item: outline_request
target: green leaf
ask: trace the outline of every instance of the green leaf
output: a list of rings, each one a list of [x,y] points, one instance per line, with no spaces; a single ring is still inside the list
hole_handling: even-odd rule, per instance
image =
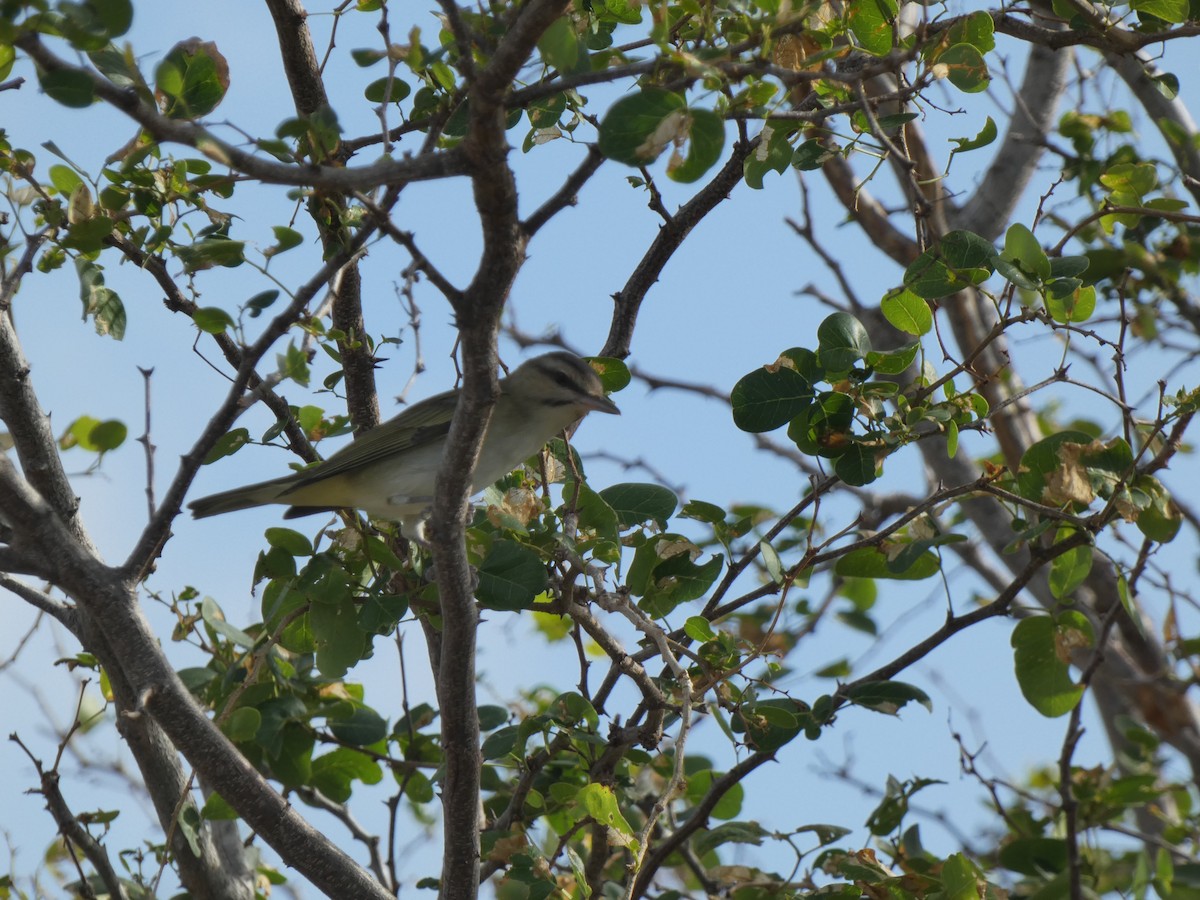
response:
[[[791,165],[800,171],[812,171],[820,168],[829,160],[837,156],[837,148],[830,146],[828,141],[814,138],[805,141],[797,147],[792,157]]]
[[[767,172],[772,171],[782,174],[792,162],[794,150],[789,140],[793,132],[785,128],[776,127],[768,123],[763,130],[763,137],[755,151],[747,157],[743,165],[743,176],[748,186],[756,190],[763,189],[763,177]]]
[[[839,558],[834,567],[835,574],[865,578],[883,578],[895,580],[919,580],[931,577],[940,571],[940,561],[934,553],[927,551],[921,553],[903,571],[893,571],[889,565],[889,556],[881,550],[873,547],[863,547],[855,550]]]
[[[898,128],[902,125],[920,118],[920,114],[915,112],[909,112],[882,116],[878,118],[878,124],[881,129],[888,130],[893,130]]]
[[[899,829],[910,808],[910,800],[918,792],[930,786],[945,783],[930,779],[915,779],[900,781],[890,775],[887,780],[886,792],[880,803],[869,815],[866,824],[872,834],[881,837],[889,834]],[[853,877],[874,881],[880,880],[881,871],[876,867],[853,863],[850,869],[845,864],[840,867],[843,874],[854,872]]]
[[[659,88],[649,88],[619,100],[608,110],[600,125],[598,147],[607,158],[633,166],[645,165],[653,161],[671,144],[686,131],[687,114],[686,101],[682,95]]]
[[[986,280],[992,269],[995,249],[990,242],[978,235],[964,231],[953,231],[946,234],[937,247],[923,253],[906,269],[902,283],[918,296],[930,300],[953,294],[966,287],[979,284]]]
[[[403,777],[404,793],[413,804],[425,804],[433,801],[436,795],[434,787],[430,780],[420,770],[412,770],[405,773]]]
[[[289,342],[285,352],[276,356],[279,372],[282,377],[291,379],[303,387],[307,387],[311,376],[308,357],[304,350],[293,342]]]
[[[754,821],[739,821],[737,822],[725,822],[699,831],[693,840],[695,851],[703,857],[724,844],[747,844],[759,846],[772,834]]]
[[[1091,486],[1085,475],[1077,471],[1078,466],[1068,466],[1060,455],[1061,446],[1068,443],[1090,445],[1093,437],[1083,432],[1068,430],[1047,437],[1031,446],[1022,456],[1017,480],[1018,492],[1028,499],[1057,506],[1065,502],[1068,497],[1078,496],[1083,504],[1083,485]]]
[[[155,76],[156,89],[163,101],[163,113],[170,118],[193,119],[208,115],[222,102],[229,85],[228,64],[214,43],[193,38],[176,44],[156,69]]]
[[[257,318],[263,311],[271,306],[279,296],[280,292],[277,288],[261,292],[253,296],[246,302],[245,307],[248,313],[251,318]]]
[[[1051,276],[1051,266],[1050,261],[1037,238],[1026,226],[1020,223],[1015,223],[1007,230],[1004,248],[1000,255],[1002,259],[1015,264],[1026,274],[1035,278],[1039,281],[1046,281]]]
[[[631,0],[604,0],[602,5],[605,15],[612,18],[617,23],[628,25],[636,25],[642,22],[642,4]]]
[[[367,654],[370,644],[367,636],[358,625],[357,608],[352,598],[347,595],[334,602],[313,602],[307,615],[315,640],[317,666],[323,675],[330,678],[342,678],[350,668]]]
[[[933,316],[928,303],[910,290],[899,288],[891,291],[881,300],[881,311],[889,323],[899,330],[918,336],[928,333],[933,328]]]
[[[599,495],[616,512],[621,526],[627,528],[640,525],[653,519],[664,531],[668,520],[674,512],[678,504],[678,499],[674,493],[666,488],[655,484],[635,483],[622,483],[611,486],[600,491]]]
[[[581,821],[586,815],[603,826],[611,828],[629,838],[633,837],[634,831],[620,811],[616,797],[613,791],[605,785],[590,783],[579,790],[574,799],[574,821]]]
[[[93,417],[84,415],[78,418],[72,422],[58,440],[60,449],[66,450],[77,446],[94,452],[96,448],[90,444],[90,436],[92,429],[100,422]]]
[[[1152,475],[1139,475],[1132,484],[1135,489],[1147,495],[1150,499],[1150,504],[1139,512],[1136,524],[1139,530],[1149,539],[1161,543],[1171,542],[1178,533],[1183,521],[1182,512],[1172,499],[1164,486]]]
[[[1066,841],[1058,838],[1038,837],[1017,837],[1002,844],[998,856],[999,862],[1006,870],[1032,877],[1043,878],[1048,874],[1053,875],[1066,871],[1069,857]]]
[[[590,702],[576,691],[569,691],[561,694],[547,707],[546,714],[558,723],[566,725],[584,725],[593,731],[598,727],[599,719],[597,712]]]
[[[94,12],[107,31],[109,38],[118,37],[127,32],[132,24],[133,16],[133,9],[131,0],[88,0],[87,4]]]
[[[507,723],[510,717],[510,711],[505,707],[496,705],[484,704],[477,708],[480,731],[491,731]]]
[[[545,590],[548,582],[546,570],[538,554],[512,541],[501,540],[495,542],[478,570],[479,585],[477,591],[478,600],[485,607],[501,610],[514,610],[528,608],[539,594]]]
[[[498,729],[487,737],[483,742],[481,749],[481,755],[484,760],[490,760],[499,759],[508,755],[516,748],[519,735],[519,726],[513,725]]]
[[[976,11],[953,21],[945,33],[945,46],[952,46],[960,44],[968,44],[975,47],[982,53],[986,54],[995,48],[994,23],[991,15],[983,11]]]
[[[741,814],[745,793],[744,785],[736,781],[732,786],[725,790],[709,813],[714,819],[727,820],[735,818]],[[697,805],[705,799],[713,785],[722,774],[709,768],[694,772],[689,772],[686,781],[686,797],[693,806]]]
[[[85,72],[70,70],[56,70],[39,74],[39,82],[44,92],[53,99],[63,105],[72,108],[84,108],[89,106],[95,101],[94,88],[91,78]]]
[[[939,895],[940,900],[976,900],[987,894],[982,888],[985,883],[975,865],[961,852],[956,852],[946,859],[941,868],[942,890]]]
[[[303,557],[312,556],[314,552],[313,546],[308,537],[290,528],[278,527],[274,527],[266,529],[265,536],[270,546],[280,548],[293,557]]]
[[[1014,654],[1016,676],[1023,695],[1036,710],[1046,717],[1058,717],[1071,711],[1080,702],[1084,688],[1071,681],[1069,659],[1074,650],[1093,646],[1094,636],[1091,625],[1080,612],[1067,611],[1054,618],[1047,616],[1032,616],[1018,623],[1011,638]]]
[[[248,430],[244,428],[236,428],[219,438],[203,461],[203,465],[208,465],[220,459],[233,454],[243,446],[250,442],[250,436]]]
[[[725,126],[723,118],[715,112],[702,109],[691,109],[687,115],[688,152],[682,160],[674,153],[667,169],[668,178],[680,183],[691,183],[698,180],[719,161],[723,151],[725,139]]]
[[[398,103],[408,97],[411,91],[410,86],[403,80],[394,76],[390,78],[385,76],[370,83],[364,90],[364,98],[370,102],[378,104],[387,103]]]
[[[1052,596],[1059,600],[1067,599],[1084,580],[1090,572],[1093,560],[1093,547],[1085,543],[1061,554],[1052,561],[1049,576],[1049,585]],[[1075,528],[1069,526],[1059,529],[1055,539],[1055,544],[1063,541],[1077,533]]]
[[[233,820],[239,817],[235,809],[218,794],[213,792],[206,799],[202,811],[202,817],[206,820]]]
[[[766,539],[759,541],[760,555],[765,569],[772,582],[776,584],[782,584],[784,580],[784,569],[782,561],[777,551]]]
[[[702,597],[719,577],[724,566],[724,556],[720,554],[713,555],[706,563],[697,564],[685,552],[664,560],[654,567],[647,588],[640,604],[650,616],[659,617],[667,615],[678,605]]]
[[[116,449],[125,441],[128,431],[127,427],[124,423],[117,420],[108,420],[97,423],[91,430],[88,437],[91,448],[100,453]]]
[[[606,393],[613,393],[621,391],[631,383],[632,377],[627,365],[621,360],[613,358],[601,357],[585,357],[585,359],[596,372],[600,379]]]
[[[258,710],[252,707],[238,707],[221,725],[221,730],[230,740],[236,743],[241,743],[253,740],[261,726],[261,715]]]
[[[68,166],[56,163],[49,168],[49,178],[52,185],[65,197],[70,197],[76,190],[84,185],[84,181],[74,169]]]
[[[176,254],[189,274],[215,267],[236,267],[245,262],[245,244],[241,241],[231,240],[225,237],[213,236],[201,240],[191,245],[176,247]]]
[[[680,517],[698,520],[712,524],[724,523],[726,516],[725,510],[719,506],[706,501],[690,500],[679,513]]]
[[[938,245],[940,258],[944,260],[948,266],[957,271],[967,271],[989,267],[991,259],[995,254],[995,249],[991,242],[979,235],[965,230],[955,230],[947,233]]]
[[[951,155],[962,152],[968,152],[988,146],[995,141],[998,135],[998,130],[995,122],[992,117],[988,115],[984,126],[974,138],[953,138],[949,141],[957,145],[951,150]],[[991,19],[985,15],[990,24]]]
[[[537,44],[540,53],[545,64],[557,70],[561,74],[567,74],[574,71],[580,59],[581,51],[579,40],[570,15],[563,15],[554,21],[543,33]]]
[[[1067,256],[1063,257],[1057,257],[1050,260],[1050,274],[1052,278],[1067,278],[1080,275],[1089,269],[1091,261],[1088,256]]]
[[[202,853],[199,833],[201,829],[201,823],[199,817],[199,812],[193,804],[185,804],[180,807],[176,819],[179,832],[189,845],[189,850],[198,858]]]
[[[352,796],[352,786],[355,779],[366,784],[378,784],[382,779],[382,770],[379,764],[363,753],[342,747],[313,760],[312,769],[313,786],[330,799],[343,804]]]
[[[341,741],[357,746],[368,746],[384,739],[388,733],[387,722],[374,710],[365,706],[355,705],[351,714],[342,718],[331,718],[328,722],[330,731]]]
[[[84,309],[83,318],[91,316],[97,335],[109,335],[118,340],[123,339],[126,328],[126,315],[122,301],[115,292],[104,286],[103,270],[97,265],[82,257],[77,257],[75,263],[80,282],[80,294]],[[106,219],[102,219],[107,231],[111,229],[111,224]]]
[[[877,681],[861,684],[847,689],[844,693],[847,700],[856,705],[878,712],[890,715],[896,715],[900,709],[911,702],[918,702],[932,713],[932,702],[926,693],[913,685],[896,681]]]
[[[584,482],[572,481],[564,491],[564,499],[568,505],[573,505],[579,514],[579,524],[581,531],[595,534],[599,538],[616,543],[619,539],[619,519],[615,510],[608,504],[606,500],[593,490]]]
[[[361,629],[372,634],[390,634],[408,611],[410,605],[408,595],[373,595],[365,598],[359,611],[358,624]]]
[[[263,252],[269,258],[298,246],[304,241],[301,233],[289,227],[283,226],[273,226],[272,229],[277,243]]]
[[[242,649],[248,650],[254,647],[255,639],[227,621],[219,605],[212,598],[205,597],[200,604],[200,612],[203,621],[213,634],[221,636]]]
[[[849,395],[839,392],[822,392],[812,404],[793,419],[788,428],[788,437],[794,441],[803,453],[828,458],[837,458],[849,450],[853,434],[855,402]]]
[[[734,731],[744,731],[748,742],[755,750],[765,753],[771,753],[781,748],[798,736],[812,717],[804,705],[788,698],[774,698],[755,703],[749,711],[739,711],[732,723]]]
[[[1139,198],[1155,190],[1158,184],[1158,175],[1156,167],[1151,163],[1125,163],[1111,164],[1099,177],[1100,182],[1115,194],[1129,195],[1134,198]]]
[[[758,369],[739,380],[731,394],[731,403],[735,425],[741,430],[756,433],[771,431],[788,422],[812,403],[814,394],[811,380],[791,366],[791,360],[781,357],[776,363]]]
[[[125,423],[114,419],[101,421],[89,415],[81,415],[73,421],[59,439],[59,449],[70,450],[73,446],[99,454],[114,450],[124,443],[128,433]]]
[[[965,43],[952,46],[939,55],[934,66],[935,73],[948,78],[951,83],[960,90],[967,93],[975,93],[985,91],[991,81],[985,59],[976,47]]]
[[[364,68],[372,65],[388,57],[385,51],[373,48],[357,48],[351,50],[350,54],[356,65]]]
[[[1140,13],[1146,13],[1171,24],[1181,24],[1188,20],[1190,12],[1189,0],[1130,0],[1130,7]]]
[[[895,0],[860,0],[850,5],[847,23],[850,30],[860,47],[875,56],[885,56],[890,52],[897,37],[895,33],[895,22],[898,10]]]
[[[877,373],[887,375],[897,375],[905,372],[915,359],[921,347],[920,340],[915,340],[888,351],[870,351],[864,358],[865,364]],[[891,382],[874,382],[873,389],[880,389]]]
[[[217,307],[202,307],[196,309],[193,314],[193,320],[201,331],[212,334],[221,334],[235,325],[234,321],[228,313]]]
[[[1045,300],[1047,310],[1055,321],[1066,323],[1087,321],[1095,311],[1096,303],[1096,292],[1094,287],[1088,285],[1076,288],[1064,296],[1057,296],[1052,292],[1048,293]]]
[[[685,633],[694,640],[702,643],[714,640],[719,636],[708,620],[702,616],[691,616],[686,621],[684,627]]]
[[[113,223],[107,216],[100,214],[71,223],[62,242],[63,246],[81,251],[83,253],[92,254],[102,249],[104,242],[110,235],[113,229]],[[111,295],[116,296],[111,290],[106,292]]]
[[[859,442],[851,442],[841,454],[837,456],[834,465],[835,474],[847,484],[853,486],[862,486],[872,483],[877,477],[876,456],[873,448]]]
[[[819,345],[817,353],[821,366],[829,372],[845,372],[851,368],[869,352],[871,348],[869,336],[864,326],[852,315],[842,312],[836,312],[824,319],[817,330]]]
[[[6,41],[0,42],[0,80],[7,79],[11,72],[16,58],[15,50],[12,44]]]
[[[305,728],[297,724],[288,724],[282,729],[279,744],[281,750],[270,758],[271,772],[287,787],[298,787],[310,783],[312,776],[312,751],[315,744],[315,737]]]
[[[1172,73],[1167,72],[1151,76],[1151,79],[1160,93],[1168,100],[1175,100],[1178,96],[1180,92],[1180,83],[1179,78]]]

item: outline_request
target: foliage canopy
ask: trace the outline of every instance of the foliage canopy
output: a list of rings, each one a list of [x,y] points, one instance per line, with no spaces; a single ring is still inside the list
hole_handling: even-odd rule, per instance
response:
[[[133,0],[0,0],[0,97],[102,116],[125,137],[72,150],[0,136],[6,211],[0,221],[0,588],[70,633],[72,670],[97,674],[109,714],[98,727],[79,711],[54,754],[18,732],[60,836],[46,869],[82,896],[154,897],[167,870],[189,897],[253,898],[302,878],[330,897],[390,897],[415,886],[463,899],[487,883],[498,898],[772,897],[1193,896],[1198,890],[1200,721],[1186,695],[1199,665],[1194,593],[1175,569],[1194,565],[1198,520],[1188,502],[1187,435],[1197,407],[1200,139],[1172,64],[1195,54],[1200,5],[1188,0],[1058,0],[980,10],[959,3],[563,0],[433,5],[435,28],[386,0],[343,0],[313,16],[296,0],[265,0],[292,106],[286,114],[247,105],[249,60],[226,55],[236,21],[143,47]],[[469,472],[493,402],[499,347],[539,343],[502,315],[529,251],[595,183],[642,197],[658,231],[620,266],[607,338],[591,360],[620,402],[634,383],[728,400],[730,424],[792,467],[794,504],[746,504],[732,466],[720,502],[680,497],[666,474],[587,482],[594,460],[561,440],[468,506]],[[314,525],[268,527],[252,574],[258,615],[236,625],[218,600],[154,576],[162,554],[194,536],[176,520],[196,476],[274,445],[310,463],[326,441],[379,423],[378,363],[408,353],[419,326],[418,300],[452,313],[463,389],[433,506],[429,548],[408,545],[390,525],[343,514]],[[827,746],[854,719],[936,706],[912,667],[983,622],[1006,622],[1016,683],[1031,708],[1064,724],[1041,769],[1018,784],[995,777],[963,742],[962,770],[987,790],[985,837],[935,849],[922,842],[917,796],[935,779],[888,777],[866,822],[764,824],[747,811],[772,780],[756,770],[806,745]],[[803,269],[824,267],[830,287],[803,286],[813,328],[777,337],[763,364],[729,385],[655,375],[653,343],[629,366],[642,305],[698,226],[744,228],[721,214],[732,195],[784,192],[798,210],[786,227],[757,223],[772,246],[805,248]],[[121,341],[146,320],[177,357],[194,342],[222,378],[220,399],[182,410],[180,461],[155,453],[147,398],[145,482],[128,494],[128,520],[144,495],[147,519],[113,565],[100,556],[77,486],[130,448],[130,424],[99,411],[51,423],[38,386],[56,360],[27,356],[17,329],[49,315],[31,299],[70,280],[98,345]],[[122,738],[162,829],[140,849],[114,846],[107,829],[119,811],[73,812],[59,766],[84,721]],[[577,666],[500,703],[481,703],[474,658],[478,631],[531,620],[548,641],[578,648]],[[937,585],[946,609],[922,636],[871,669],[843,657],[805,678],[818,633],[878,635],[893,616],[876,599],[906,582]],[[425,248],[436,215],[412,212],[407,198],[424,182],[467,182],[471,198],[438,214],[478,229],[478,260],[442,259]],[[435,691],[421,698],[354,674],[397,633],[425,639]],[[398,867],[397,821],[442,819],[443,855],[410,880]],[[720,344],[738,303],[696,296],[698,346]],[[1111,751],[1101,765],[1078,761],[1083,703],[1096,703]],[[142,610],[167,614],[192,661],[180,666]],[[390,819],[376,831],[358,824],[364,798],[386,789]],[[365,300],[379,266],[396,285],[397,304],[381,311]],[[869,263],[828,239],[834,220],[872,249]],[[0,879],[0,896],[30,896],[28,872]],[[594,253],[613,226],[594,220]],[[596,289],[574,273],[570,293]]]

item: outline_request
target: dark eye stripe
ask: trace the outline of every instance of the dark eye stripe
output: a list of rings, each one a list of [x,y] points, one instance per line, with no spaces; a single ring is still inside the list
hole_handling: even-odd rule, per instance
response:
[[[555,355],[536,359],[535,363],[542,373],[560,385],[577,391],[581,389],[580,383],[587,374],[580,369],[579,364],[575,359],[564,355]],[[574,372],[564,370],[569,366]]]

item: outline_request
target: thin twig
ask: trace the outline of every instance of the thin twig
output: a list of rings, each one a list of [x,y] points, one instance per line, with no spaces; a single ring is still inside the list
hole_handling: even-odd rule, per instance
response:
[[[146,484],[145,491],[148,507],[148,520],[153,518],[156,506],[154,491],[154,455],[156,448],[151,439],[151,378],[154,368],[137,367],[143,378],[144,386],[144,433],[136,440],[143,445],[146,462]]]

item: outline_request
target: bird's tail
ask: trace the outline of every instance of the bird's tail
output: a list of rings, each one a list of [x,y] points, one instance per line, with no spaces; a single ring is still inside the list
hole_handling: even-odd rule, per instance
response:
[[[192,510],[194,518],[201,518],[268,504],[279,501],[279,496],[293,481],[291,475],[283,478],[262,482],[199,498],[188,504],[188,508]]]

